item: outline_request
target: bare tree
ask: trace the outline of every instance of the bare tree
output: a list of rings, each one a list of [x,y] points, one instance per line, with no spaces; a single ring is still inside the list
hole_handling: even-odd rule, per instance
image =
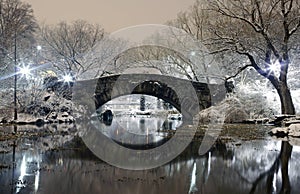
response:
[[[125,68],[128,67],[132,68],[135,67],[143,67],[148,66],[146,67],[157,69],[160,73],[165,74],[176,76],[184,77],[190,80],[194,80],[199,81],[198,76],[193,67],[194,66],[193,62],[183,55],[183,54],[169,48],[159,46],[155,46],[145,45],[145,46],[133,48],[121,54],[118,58],[119,63]]]
[[[214,37],[211,43],[220,50],[234,52],[240,55],[242,59],[246,59],[247,63],[240,67],[235,76],[240,72],[249,67],[253,68],[262,76],[270,81],[279,95],[281,102],[281,110],[283,114],[295,114],[295,110],[290,91],[287,82],[287,76],[290,64],[292,59],[291,50],[297,43],[295,34],[299,31],[300,23],[300,2],[297,0],[264,0],[266,1],[256,0],[245,1],[239,0],[217,0],[215,1],[209,1],[210,10],[214,12],[216,20],[211,21],[211,29]]]
[[[45,56],[56,68],[65,74],[73,74],[73,76],[77,77],[92,68],[96,63],[95,58],[91,54],[97,47],[100,41],[103,40],[105,34],[103,29],[98,25],[94,25],[82,20],[78,20],[70,24],[65,23],[67,22],[62,22],[54,26],[43,26],[41,29],[41,34],[42,40],[45,45],[46,54],[50,56]]]
[[[269,80],[276,90],[279,95],[281,102],[281,112],[285,114],[296,114],[287,80],[287,75],[292,61],[295,62],[295,51],[299,50],[300,7],[299,0],[251,0],[247,1],[239,0],[230,0],[200,1],[198,0],[188,11],[180,14],[173,24],[174,25],[181,28],[203,42],[210,50],[212,54],[216,54],[218,60],[223,63],[225,68],[231,68],[238,69],[234,74],[226,79],[234,77],[244,70],[251,67],[260,75]]]
[[[33,10],[30,5],[19,0],[0,0],[0,68],[2,71],[8,67],[13,64],[15,47],[17,51],[16,56],[19,60],[19,57],[26,58],[26,52],[29,51],[34,41],[34,33],[38,26],[36,22],[35,18],[33,14]]]
[[[79,79],[88,79],[100,77],[113,74],[120,73],[123,67],[124,66],[121,66],[115,65],[115,62],[114,58],[120,54],[118,53],[122,53],[123,49],[126,45],[126,41],[124,41],[120,39],[114,39],[107,35],[106,35],[98,42],[97,46],[88,52],[84,54],[83,58],[87,63],[87,67],[86,71],[82,72],[78,78]]]
[[[116,64],[121,64],[128,67],[135,66],[143,67],[147,66],[159,70],[162,74],[166,74],[195,81],[199,81],[210,82],[207,78],[208,73],[212,78],[214,73],[208,70],[209,64],[211,70],[217,70],[213,72],[218,75],[219,72],[214,65],[212,60],[213,58],[208,55],[207,50],[202,43],[184,30],[168,26],[165,27],[146,38],[142,44],[129,49],[117,56]],[[215,78],[218,78],[216,74]]]
[[[196,2],[187,11],[181,12],[177,15],[177,18],[171,21],[167,22],[167,24],[181,29],[183,30],[197,39],[203,41],[208,35],[208,31],[207,26],[209,22],[209,16],[207,12],[205,11],[206,5],[202,1],[196,0]]]

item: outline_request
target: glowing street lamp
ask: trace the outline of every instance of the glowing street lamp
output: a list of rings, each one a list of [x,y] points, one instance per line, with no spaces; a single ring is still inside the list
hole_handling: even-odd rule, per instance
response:
[[[19,68],[19,73],[22,74],[22,75],[28,77],[26,76],[30,75],[31,71],[30,73],[31,69],[28,67],[30,66],[24,66]]]
[[[67,83],[72,82],[73,81],[73,77],[69,74],[67,74],[63,76],[63,81]]]
[[[280,71],[281,66],[279,61],[277,59],[275,62],[270,64],[269,66],[269,70],[274,73],[279,73]]]

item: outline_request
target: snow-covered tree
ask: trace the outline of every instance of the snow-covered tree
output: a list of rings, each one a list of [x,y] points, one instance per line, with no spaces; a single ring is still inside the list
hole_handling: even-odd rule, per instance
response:
[[[103,29],[98,25],[94,25],[82,20],[77,20],[70,24],[63,22],[53,26],[49,25],[45,25],[41,27],[40,35],[42,40],[43,48],[47,51],[43,53],[48,61],[63,74],[71,74],[74,76],[78,76],[90,69],[94,64],[94,58],[87,58],[85,54],[89,53],[95,49],[100,41],[103,40],[105,34]]]
[[[121,53],[116,60],[116,64],[118,64],[128,68],[137,67],[145,67],[157,69],[161,74],[168,75],[190,80],[204,82],[209,82],[208,77],[215,75],[217,77],[220,75],[219,68],[214,62],[212,57],[209,55],[207,50],[201,42],[181,29],[169,26],[165,26],[145,39],[142,44],[131,48]]]
[[[236,53],[240,56],[241,60],[248,61],[240,66],[238,72],[242,71],[249,67],[255,69],[258,74],[269,80],[279,95],[281,106],[281,112],[287,114],[296,114],[287,80],[288,71],[294,56],[291,53],[291,49],[298,43],[296,35],[300,27],[300,5],[299,1],[289,0],[268,0],[264,1],[256,0],[247,1],[237,0],[218,0],[214,1],[209,1],[209,8],[215,15],[216,20],[211,22],[211,31],[213,35],[212,43],[220,50]]]
[[[26,3],[19,0],[0,0],[0,71],[0,75],[3,76],[7,75],[9,71],[13,71],[16,59],[18,65],[22,59],[23,62],[28,57],[28,53],[30,53],[32,44],[34,41],[34,33],[38,26],[36,22],[35,18],[33,14],[33,10],[30,5]]]
[[[281,104],[281,113],[295,114],[295,110],[288,82],[288,76],[289,69],[294,61],[295,55],[294,49],[299,47],[300,9],[300,5],[299,1],[291,0],[268,0],[264,1],[256,0],[245,1],[241,0],[217,0],[215,1],[198,1],[186,12],[179,15],[174,25],[179,27],[205,43],[211,52],[220,63],[229,70],[230,75],[228,78],[234,77],[247,68],[253,68],[255,72],[270,81],[270,82],[277,92],[279,96]]]
[[[115,69],[113,66],[112,57],[118,53],[124,45],[126,41],[112,39],[99,25],[95,25],[82,20],[77,20],[70,24],[65,22],[62,22],[56,25],[45,25],[41,27],[40,34],[41,43],[43,46],[42,58],[49,63],[62,75],[71,75],[76,79],[89,79],[109,74],[115,73]]]

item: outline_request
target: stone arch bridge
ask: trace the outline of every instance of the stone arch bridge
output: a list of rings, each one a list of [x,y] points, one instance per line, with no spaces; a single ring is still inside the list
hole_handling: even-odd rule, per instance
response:
[[[120,96],[135,94],[144,94],[157,97],[171,104],[176,108],[187,118],[191,118],[201,110],[205,109],[218,102],[224,99],[226,91],[225,84],[210,84],[186,80],[170,76],[155,74],[124,74],[120,75],[112,75],[89,80],[85,80],[79,81],[74,84],[72,83],[56,82],[51,86],[46,87],[56,92],[68,99],[72,98],[80,104],[88,106],[91,111],[96,108],[96,110],[109,101]]]
[[[117,97],[132,94],[144,94],[157,97],[171,104],[181,112],[185,116],[193,116],[199,112],[199,111],[209,107],[214,103],[221,101],[225,96],[225,89],[224,84],[210,84],[186,80],[174,77],[156,74],[124,74],[120,75],[114,75],[98,78],[94,95],[96,110],[107,102]]]

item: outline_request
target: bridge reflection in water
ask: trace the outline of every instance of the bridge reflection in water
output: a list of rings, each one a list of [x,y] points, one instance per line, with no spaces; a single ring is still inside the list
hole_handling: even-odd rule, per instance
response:
[[[138,116],[123,115],[119,116],[115,116],[109,126],[104,123],[100,123],[100,125],[96,127],[105,135],[110,138],[117,143],[123,146],[134,149],[149,149],[160,146],[173,136],[172,135],[175,133],[176,128],[182,124],[182,120],[177,120],[158,117]],[[97,121],[97,125],[99,124]]]
[[[92,117],[92,122],[96,129],[100,130],[105,136],[111,139],[118,144],[131,149],[142,149],[142,150],[155,148],[163,144],[171,138],[176,131],[176,129],[182,125],[182,116],[177,109],[170,104],[163,100],[152,96],[135,94],[133,95],[128,95],[119,97],[112,100],[100,107]]]

